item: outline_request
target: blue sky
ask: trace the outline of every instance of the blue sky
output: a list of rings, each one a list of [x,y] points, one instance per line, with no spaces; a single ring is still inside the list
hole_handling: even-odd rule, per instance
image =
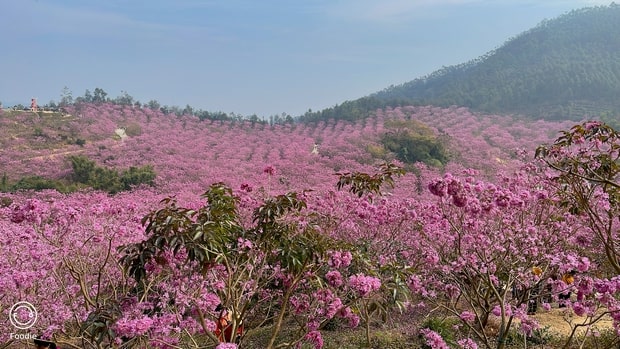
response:
[[[310,109],[318,110],[429,74],[442,67],[462,63],[480,56],[545,19],[551,19],[574,9],[597,5],[607,5],[612,1],[563,0],[189,0],[0,0],[0,100],[5,106],[17,103],[27,104],[33,96],[42,104],[59,99],[65,85],[78,97],[87,89],[103,88],[111,98],[125,91],[143,103],[155,98],[162,104],[184,106],[188,104],[198,109],[264,116],[286,113],[296,116]]]

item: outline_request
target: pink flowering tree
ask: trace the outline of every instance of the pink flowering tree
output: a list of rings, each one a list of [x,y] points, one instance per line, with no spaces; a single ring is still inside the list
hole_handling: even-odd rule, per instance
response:
[[[323,234],[316,227],[320,220],[315,212],[307,212],[305,199],[310,193],[291,193],[265,197],[261,203],[250,198],[248,190],[235,196],[231,189],[217,182],[202,196],[207,200],[205,205],[195,209],[180,207],[174,199],[164,199],[164,208],[152,212],[143,219],[148,239],[126,246],[122,262],[137,284],[136,298],[143,300],[128,309],[137,309],[143,302],[152,305],[150,309],[162,312],[170,308],[177,317],[189,314],[199,325],[192,334],[207,336],[213,342],[241,342],[246,332],[270,324],[272,333],[267,348],[295,345],[304,341],[320,349],[323,344],[320,331],[332,318],[342,318],[351,326],[357,326],[362,316],[369,330],[370,316],[382,285],[379,271],[363,252],[352,252],[350,243]],[[356,183],[354,194],[378,190],[383,182],[393,182],[392,176],[401,170],[385,164],[381,174],[371,176],[358,173],[342,176],[341,187]],[[233,338],[218,336],[216,325],[218,304],[231,313],[231,333],[240,335]],[[301,326],[298,337],[284,339],[279,336],[283,325],[293,323]],[[125,311],[122,318],[130,324],[144,320],[142,314]],[[179,290],[184,285],[204,285],[189,296],[180,295]],[[253,207],[251,218],[246,219],[240,208]]]
[[[12,304],[22,301],[30,302],[38,311],[39,316],[30,331],[47,338],[52,338],[64,347],[77,342],[81,348],[104,348],[110,339],[109,332],[99,330],[116,321],[117,295],[127,293],[132,287],[132,282],[123,276],[123,270],[117,263],[118,255],[116,250],[121,244],[138,241],[140,234],[140,208],[129,196],[119,195],[114,200],[102,193],[76,194],[69,199],[55,192],[44,192],[33,198],[13,195],[13,204],[0,210],[0,231],[9,232],[0,239],[7,257],[0,260],[1,279],[3,294],[0,298],[0,308],[4,316]],[[9,342],[8,334],[16,330],[3,321],[0,342]],[[148,197],[147,192],[142,192],[143,197]]]
[[[326,287],[326,280],[333,280],[333,273],[327,267],[327,248],[335,243],[320,234],[310,225],[300,225],[295,216],[301,214],[306,204],[295,192],[268,198],[259,206],[254,209],[251,226],[243,226],[238,209],[238,197],[234,196],[231,189],[221,184],[215,184],[203,195],[208,204],[195,210],[181,207],[172,199],[163,200],[164,208],[150,213],[144,220],[148,238],[140,243],[126,246],[123,261],[129,273],[138,283],[137,298],[161,304],[158,308],[177,308],[183,303],[183,311],[174,311],[178,314],[190,314],[199,326],[194,334],[204,334],[213,342],[242,342],[244,332],[240,329],[254,329],[271,323],[272,332],[267,348],[309,341],[319,348],[323,345],[319,330],[322,323],[336,316],[354,317],[340,297],[342,292],[334,292]],[[307,315],[300,321],[301,335],[284,344],[279,336],[282,327],[292,314],[299,315],[303,313]],[[231,333],[240,335],[226,338],[215,334],[218,313],[215,308],[219,305],[231,313]],[[204,285],[197,293],[181,298],[178,291],[185,284],[196,284]],[[128,314],[133,322],[138,314]],[[165,300],[158,299],[162,294],[168,295]]]
[[[555,186],[562,198],[561,204],[568,207],[573,214],[586,218],[590,232],[594,238],[592,242],[602,254],[594,257],[609,267],[605,274],[620,274],[620,254],[619,223],[616,218],[620,213],[620,135],[609,126],[599,122],[592,121],[573,126],[569,131],[563,131],[560,136],[553,144],[539,147],[537,153],[555,173],[553,175]]]
[[[502,348],[514,319],[518,319],[521,331],[529,335],[539,325],[528,316],[528,303],[534,301],[548,289],[542,284],[557,274],[577,267],[587,270],[590,266],[588,260],[578,255],[569,245],[579,226],[571,223],[575,220],[555,204],[555,200],[545,188],[544,180],[534,171],[535,167],[529,167],[513,176],[505,177],[497,184],[478,181],[470,176],[461,178],[448,174],[431,182],[428,189],[437,197],[437,203],[427,207],[424,228],[419,237],[421,241],[418,253],[426,259],[426,266],[411,277],[410,284],[412,291],[441,309],[454,315],[475,339],[489,348]],[[498,338],[488,335],[486,328],[492,315],[500,320]]]
[[[578,272],[574,285],[577,296],[576,300],[569,302],[572,309],[576,314],[587,317],[585,321],[576,325],[573,329],[594,325],[603,315],[610,315],[617,332],[620,328],[620,304],[618,300],[620,277],[620,242],[618,217],[620,213],[620,135],[612,127],[597,121],[589,121],[573,126],[570,130],[561,132],[561,136],[552,144],[539,147],[536,153],[552,171],[549,176],[560,199],[558,205],[566,208],[572,216],[584,222],[584,233],[577,236],[576,242],[597,265],[596,273],[585,274],[579,269],[573,269]],[[571,333],[571,338],[576,334],[574,329]]]

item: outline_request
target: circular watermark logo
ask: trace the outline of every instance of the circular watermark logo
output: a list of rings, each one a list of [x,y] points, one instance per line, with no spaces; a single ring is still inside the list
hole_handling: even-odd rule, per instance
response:
[[[11,308],[9,312],[9,319],[11,323],[15,328],[23,330],[31,328],[37,321],[38,313],[35,307],[30,303],[25,301],[21,301],[14,304]]]

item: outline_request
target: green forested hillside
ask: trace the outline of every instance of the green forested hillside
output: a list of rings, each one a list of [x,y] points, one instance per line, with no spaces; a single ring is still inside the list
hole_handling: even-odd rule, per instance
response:
[[[600,115],[616,115],[620,109],[620,25],[620,6],[613,3],[608,6],[593,7],[573,11],[555,19],[546,21],[508,41],[497,49],[479,58],[457,66],[446,67],[429,75],[398,86],[393,86],[372,95],[315,113],[307,113],[301,118],[310,119],[336,118],[353,119],[361,117],[379,107],[409,104],[427,104],[441,106],[457,105],[488,113],[513,114],[523,114],[533,118],[556,119],[579,119],[585,116]]]

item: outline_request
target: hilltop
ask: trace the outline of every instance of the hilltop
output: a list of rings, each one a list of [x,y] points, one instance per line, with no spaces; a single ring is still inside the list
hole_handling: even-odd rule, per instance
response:
[[[603,116],[609,119],[620,112],[620,102],[617,98],[620,92],[620,6],[612,3],[608,6],[593,7],[576,10],[551,20],[547,20],[515,37],[508,40],[500,47],[480,57],[456,66],[445,67],[431,74],[397,86],[392,86],[374,94],[315,113],[307,113],[302,119],[308,120],[330,118],[356,119],[385,106],[413,105],[460,106],[476,111],[499,114],[519,114],[535,119],[564,119],[577,120],[587,116]]]

